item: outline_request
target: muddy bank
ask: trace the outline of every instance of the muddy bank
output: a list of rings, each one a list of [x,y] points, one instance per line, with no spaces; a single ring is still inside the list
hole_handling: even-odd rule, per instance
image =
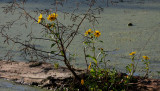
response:
[[[73,76],[70,71],[66,68],[64,67],[54,68],[54,66],[48,63],[42,62],[25,62],[7,61],[0,61],[0,78],[3,78],[14,81],[14,82],[29,85],[34,85],[51,89],[59,87],[66,87],[73,82]],[[143,91],[160,91],[160,79],[146,79],[139,77],[134,77],[138,80],[136,82],[130,83],[129,90],[130,91],[136,91],[134,90]],[[80,75],[80,74],[84,74],[85,72],[84,70],[80,70],[76,69],[76,73]]]
[[[53,86],[58,87],[62,86],[64,87],[68,85],[67,83],[73,79],[73,75],[72,74],[67,68],[63,67],[54,68],[54,66],[48,63],[42,62],[25,62],[7,61],[0,61],[0,78],[3,78],[14,81],[14,82],[29,85],[34,85],[42,87],[46,87],[50,89],[50,88],[54,88]],[[85,72],[82,70],[76,70],[76,73],[81,74]]]

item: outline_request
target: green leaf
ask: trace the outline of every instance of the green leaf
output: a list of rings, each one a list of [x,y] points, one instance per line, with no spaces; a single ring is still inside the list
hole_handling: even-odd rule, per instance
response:
[[[130,72],[131,72],[131,68],[130,70],[129,66],[126,66],[126,70]]]
[[[90,72],[93,77],[96,77],[96,71],[93,69],[91,69]]]
[[[87,45],[88,44],[92,42],[90,41],[84,41],[83,43]]]
[[[158,74],[160,74],[160,71],[157,71]]]
[[[92,58],[96,64],[97,66],[97,59],[95,57],[88,55],[85,56],[91,58]]]
[[[51,49],[55,44],[57,43],[53,43],[51,46]]]
[[[59,36],[59,33],[55,33],[56,36]]]
[[[64,55],[63,51],[61,51],[61,55]]]
[[[90,72],[93,73],[96,71],[93,69],[91,69]]]
[[[100,39],[99,42],[103,43],[102,39],[101,41]]]

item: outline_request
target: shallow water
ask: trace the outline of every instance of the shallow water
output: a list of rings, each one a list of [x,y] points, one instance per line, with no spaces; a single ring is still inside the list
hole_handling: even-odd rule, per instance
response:
[[[34,87],[23,85],[16,84],[12,82],[5,80],[0,79],[0,91],[49,91],[51,90],[41,89],[43,88]]]
[[[141,1],[137,0],[127,0],[133,2],[126,2],[114,3],[112,6],[110,3],[109,7],[106,7],[105,4],[99,3],[95,6],[104,6],[104,10],[100,15],[96,15],[102,18],[99,19],[99,24],[95,24],[94,27],[90,25],[86,22],[82,25],[80,33],[84,34],[84,31],[88,29],[89,28],[101,30],[102,36],[99,38],[105,42],[103,44],[99,44],[98,47],[102,47],[106,50],[111,51],[115,49],[119,49],[118,50],[111,52],[109,52],[107,57],[105,58],[112,61],[108,62],[109,66],[109,67],[113,67],[117,68],[117,70],[121,72],[125,72],[125,66],[131,62],[129,54],[130,52],[135,51],[137,52],[136,61],[136,62],[140,62],[138,63],[136,75],[143,75],[144,73],[144,64],[139,60],[143,57],[140,56],[146,55],[150,57],[150,62],[151,62],[150,66],[151,70],[150,77],[156,78],[160,78],[159,74],[156,72],[159,71],[160,63],[160,55],[159,57],[160,51],[160,35],[159,37],[160,31],[160,1],[158,0],[145,0]],[[34,36],[41,36],[40,31],[42,27],[36,24],[30,25],[32,26],[24,30],[24,26],[20,26],[20,23],[25,21],[26,20],[22,20],[15,24],[12,28],[11,28],[9,33],[10,35],[23,34],[22,39],[25,39],[27,34],[31,31],[36,35]],[[72,64],[77,64],[78,67],[84,67],[83,52],[82,50],[83,46],[79,44],[82,43],[83,38],[81,37],[76,37],[69,49],[70,52],[77,54],[76,58],[77,60],[72,62],[74,63]],[[47,9],[51,6],[47,4],[49,3],[42,0],[39,0],[39,4],[34,0],[31,2],[24,7],[29,11],[36,10],[36,8],[40,8],[42,9],[47,8]],[[13,15],[6,15],[2,13],[0,13],[0,25],[3,24],[9,20],[16,19],[18,16],[18,14]],[[0,38],[0,52],[1,50],[0,56],[3,60],[3,58],[7,51],[11,49],[12,45],[8,46],[3,44],[3,38]],[[33,41],[33,43],[36,43],[38,48],[48,50],[50,50],[50,43],[45,43],[42,41]],[[15,45],[13,50],[12,51],[15,55],[13,59],[15,60],[22,61],[28,61],[20,57],[20,51],[18,51],[18,47],[19,46]],[[63,19],[61,13],[58,13],[59,15],[58,19],[64,23],[65,25],[70,24],[70,23],[67,19],[65,20]],[[84,11],[84,9],[85,11],[87,6],[80,6],[80,11],[75,13],[80,13]],[[59,9],[69,12],[74,9],[72,8],[64,9],[64,7],[60,7]],[[72,3],[68,3],[72,1],[73,0],[69,0],[65,7],[69,7],[69,6],[74,4]],[[7,81],[0,81],[0,88],[2,87],[1,85]],[[127,23],[133,23],[133,26],[129,27]],[[5,5],[5,3],[0,3],[0,7],[1,6]],[[15,86],[19,87],[19,85],[13,85],[13,87]],[[33,14],[36,18],[38,16],[34,14]],[[11,88],[11,91],[16,91],[13,89]],[[6,89],[8,85],[7,84],[3,87],[7,86],[6,87]],[[0,9],[0,12],[2,12],[2,9]],[[33,91],[38,91],[36,90],[30,90]],[[6,82],[9,84],[11,83]]]

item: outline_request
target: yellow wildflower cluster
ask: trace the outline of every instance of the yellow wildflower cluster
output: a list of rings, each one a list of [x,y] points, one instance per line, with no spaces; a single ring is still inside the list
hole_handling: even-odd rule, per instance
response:
[[[47,19],[51,21],[54,21],[58,16],[58,14],[54,13],[53,13],[49,15]]]
[[[142,57],[146,60],[149,60],[149,57],[148,56],[144,56]]]
[[[85,32],[85,36],[89,35],[93,33],[95,37],[99,37],[101,34],[102,33],[98,30],[95,30],[95,32],[90,29]]]
[[[149,60],[149,57],[147,56],[141,56],[144,58],[142,59]],[[135,55],[136,53],[137,52],[132,52],[128,55]]]
[[[136,53],[137,52],[132,52],[128,55],[135,55]]]
[[[47,19],[50,21],[54,21],[58,16],[59,15],[55,13],[51,13],[53,14],[48,15]],[[40,23],[43,18],[41,13],[40,16],[38,18],[38,23]]]

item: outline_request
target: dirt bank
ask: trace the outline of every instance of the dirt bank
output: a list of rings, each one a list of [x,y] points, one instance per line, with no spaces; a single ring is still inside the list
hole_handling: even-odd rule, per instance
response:
[[[25,62],[7,61],[0,61],[0,78],[3,78],[11,80],[18,83],[30,85],[34,85],[42,87],[45,87],[50,89],[56,87],[67,87],[69,82],[70,84],[73,80],[73,76],[70,71],[66,68],[64,67],[54,68],[54,66],[48,63],[42,62]],[[128,91],[136,91],[134,90],[143,91],[160,91],[160,79],[143,79],[139,77],[136,78],[139,80],[134,83],[130,83],[131,85],[129,89],[131,89]],[[76,73],[81,74],[82,74],[86,71],[82,70],[76,70]]]
[[[66,82],[71,80],[68,80],[73,78],[73,76],[70,71],[66,68],[64,67],[54,68],[54,66],[48,63],[42,62],[25,62],[7,61],[0,61],[0,78],[3,78],[11,80],[18,83],[30,85],[34,85],[42,87],[46,87],[51,88],[51,86],[62,86],[63,83],[63,86],[67,85]],[[76,70],[76,73],[80,74],[84,72],[83,70]]]

